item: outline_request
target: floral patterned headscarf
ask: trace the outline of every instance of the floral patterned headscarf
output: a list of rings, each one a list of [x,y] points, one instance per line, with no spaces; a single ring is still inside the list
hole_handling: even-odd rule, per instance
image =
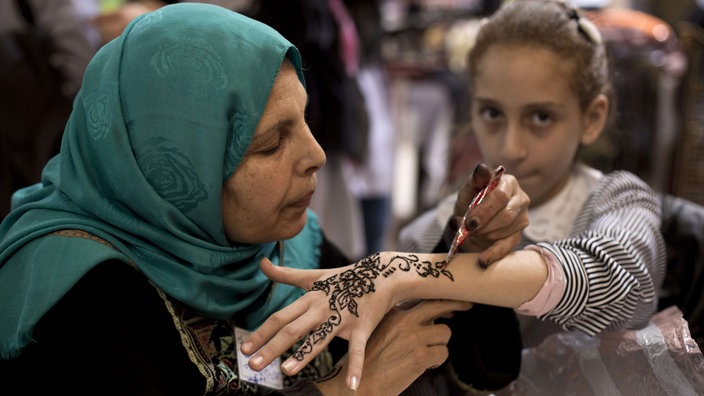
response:
[[[247,319],[248,327],[255,326],[303,292],[292,287],[276,286],[274,296],[265,297],[271,283],[259,270],[258,263],[263,256],[278,262],[277,242],[255,245],[229,243],[224,232],[220,205],[222,186],[243,158],[265,106],[274,81],[284,59],[289,58],[303,81],[298,50],[270,27],[219,6],[194,3],[178,3],[138,17],[125,30],[122,35],[104,46],[90,63],[63,138],[61,152],[45,166],[42,183],[17,192],[13,198],[14,209],[0,228],[0,356],[13,356],[30,340],[34,325],[89,269],[111,258],[134,263],[139,270],[168,295],[204,315],[223,320],[254,305],[258,307]],[[311,212],[305,230],[285,244],[287,262],[278,264],[307,268],[317,267],[321,238],[316,216]],[[111,247],[94,240],[57,235],[56,231],[79,229],[110,243]]]

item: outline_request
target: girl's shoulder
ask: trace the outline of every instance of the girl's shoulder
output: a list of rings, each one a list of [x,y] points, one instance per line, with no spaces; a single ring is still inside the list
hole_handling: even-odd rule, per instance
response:
[[[604,174],[599,184],[610,186],[622,184],[631,185],[638,188],[643,188],[653,191],[643,179],[631,172],[626,170],[614,170]]]
[[[591,191],[582,211],[596,215],[602,214],[636,210],[641,213],[645,210],[650,213],[659,217],[661,209],[660,200],[660,195],[640,177],[628,171],[622,170],[616,170],[604,174]]]

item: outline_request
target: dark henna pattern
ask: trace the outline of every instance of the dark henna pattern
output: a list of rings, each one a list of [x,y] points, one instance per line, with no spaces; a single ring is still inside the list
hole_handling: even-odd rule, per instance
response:
[[[387,268],[382,274],[385,278],[389,276],[395,272],[397,268],[395,267],[389,267],[391,268]]]
[[[430,276],[438,279],[441,274],[447,276],[450,280],[454,281],[453,274],[444,268],[445,261],[442,261],[433,263],[429,261],[420,261],[417,255],[412,255],[405,256],[394,256],[389,264],[390,265],[399,259],[401,262],[398,266],[398,268],[406,272],[412,269],[422,277],[426,277]]]
[[[380,275],[386,278],[390,276],[398,270],[406,272],[413,270],[422,277],[431,277],[438,278],[442,275],[454,281],[452,273],[444,268],[445,261],[434,262],[421,261],[417,255],[410,254],[405,256],[399,255],[392,257],[388,263],[382,265],[378,252],[361,260],[355,264],[353,268],[323,280],[314,282],[311,291],[323,291],[329,298],[329,308],[333,312],[330,317],[315,330],[311,332],[303,344],[293,356],[300,361],[304,360],[305,356],[313,351],[314,345],[323,340],[333,331],[335,327],[341,324],[343,311],[347,310],[355,316],[359,316],[357,311],[358,305],[356,299],[375,291],[374,280]]]

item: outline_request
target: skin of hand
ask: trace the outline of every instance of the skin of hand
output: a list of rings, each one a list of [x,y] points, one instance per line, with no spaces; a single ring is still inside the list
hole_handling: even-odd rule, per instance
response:
[[[466,225],[470,232],[469,236],[459,249],[464,252],[481,252],[478,261],[479,265],[485,268],[498,259],[509,253],[520,242],[522,230],[529,225],[528,214],[528,208],[530,204],[530,198],[521,188],[516,178],[512,175],[504,174],[496,188],[487,194],[481,204],[472,211]],[[454,208],[452,223],[457,226],[461,222],[467,207],[474,197],[488,182],[491,172],[487,164],[479,164],[458,193]]]
[[[364,381],[358,384],[357,393],[367,395],[382,395],[399,394],[428,369],[440,366],[449,356],[447,345],[451,335],[450,328],[444,324],[435,324],[433,320],[456,311],[465,310],[471,308],[471,303],[447,300],[426,300],[407,309],[397,305],[387,314],[371,336],[366,347],[364,362],[366,376]],[[346,385],[345,377],[339,374],[346,372],[349,361],[344,357],[332,375],[316,384],[324,395],[333,394],[337,395],[354,394]]]
[[[418,254],[395,252],[382,252],[368,257],[346,267],[322,270],[303,270],[274,266],[267,258],[261,261],[261,269],[272,281],[289,284],[309,290],[305,295],[272,315],[246,339],[241,348],[244,354],[252,356],[248,363],[253,370],[261,370],[299,341],[304,339],[304,344],[297,353],[282,364],[282,371],[287,375],[294,375],[319,354],[335,335],[349,340],[348,359],[346,382],[349,388],[359,385],[363,370],[366,346],[371,334],[387,313],[401,302],[417,299],[441,299],[471,302],[515,308],[532,299],[547,279],[547,267],[540,253],[530,250],[523,250],[509,253],[484,270],[477,263],[478,253],[458,253],[451,264],[444,269],[446,254],[440,253]]]

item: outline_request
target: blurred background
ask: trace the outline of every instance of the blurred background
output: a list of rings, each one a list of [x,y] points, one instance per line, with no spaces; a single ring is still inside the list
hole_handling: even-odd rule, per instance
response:
[[[394,249],[396,231],[416,215],[459,187],[481,159],[471,134],[462,128],[467,112],[464,61],[481,18],[490,15],[502,2],[497,0],[233,0],[203,1],[218,4],[270,23],[300,48],[309,67],[306,78],[311,99],[310,121],[313,132],[329,154],[329,169],[321,177],[319,199],[313,203],[332,239],[353,259],[374,251]],[[602,170],[626,169],[640,176],[659,192],[677,195],[704,205],[704,110],[704,66],[701,59],[704,47],[704,2],[679,0],[596,1],[573,1],[599,26],[610,52],[620,113],[615,127],[582,156],[585,161]],[[3,183],[0,219],[9,210],[9,196],[14,189],[39,181],[41,166],[55,153],[70,107],[53,111],[53,129],[36,132],[36,125],[24,126],[20,121],[47,119],[38,109],[32,115],[18,110],[38,99],[22,99],[15,73],[28,67],[15,65],[8,36],[34,29],[48,37],[49,44],[44,52],[65,100],[71,101],[80,83],[80,74],[94,52],[118,34],[133,17],[174,1],[142,0],[3,0],[0,6],[0,47],[4,48],[0,60],[0,125],[3,141],[0,174]],[[37,142],[48,142],[37,149]]]

